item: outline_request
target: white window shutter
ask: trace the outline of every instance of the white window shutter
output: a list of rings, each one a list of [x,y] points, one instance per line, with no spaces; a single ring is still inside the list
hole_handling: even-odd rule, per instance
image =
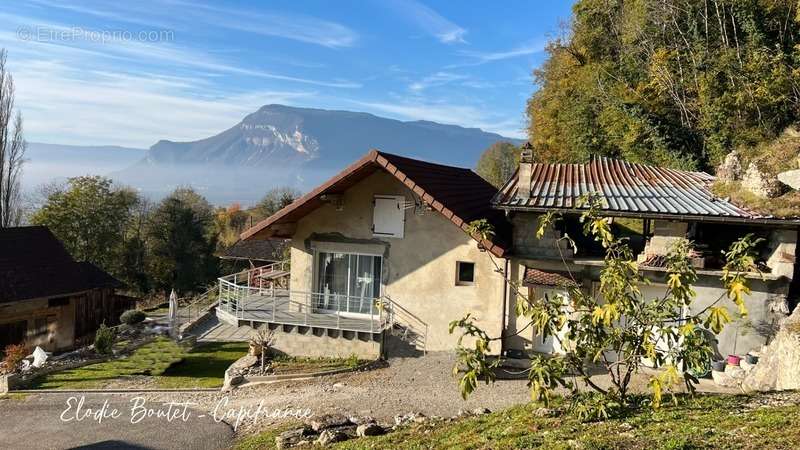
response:
[[[377,195],[374,198],[373,223],[373,236],[386,237],[403,238],[404,234],[405,210],[405,197],[401,196]]]

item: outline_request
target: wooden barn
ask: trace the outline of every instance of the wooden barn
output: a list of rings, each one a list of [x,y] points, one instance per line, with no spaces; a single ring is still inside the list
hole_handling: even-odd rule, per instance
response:
[[[91,263],[75,261],[55,236],[46,227],[33,226],[0,229],[0,354],[7,345],[24,342],[32,348],[38,345],[49,351],[66,350],[93,339],[94,333],[103,321],[109,326],[118,324],[121,312],[135,307],[135,299],[116,294],[116,289],[123,287],[121,282]]]

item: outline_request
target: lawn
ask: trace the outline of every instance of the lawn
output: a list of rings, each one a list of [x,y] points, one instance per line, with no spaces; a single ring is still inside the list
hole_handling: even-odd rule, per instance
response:
[[[542,405],[529,404],[478,417],[413,425],[383,436],[346,441],[332,446],[339,449],[431,449],[436,448],[459,449],[504,449],[527,448],[562,449],[574,448],[595,449],[713,449],[721,448],[766,449],[800,448],[800,430],[795,423],[800,414],[800,407],[795,394],[794,404],[760,405],[756,397],[740,396],[703,396],[688,400],[680,406],[666,406],[657,411],[645,409],[627,417],[585,424],[569,413],[560,412],[554,417],[540,417],[533,413]],[[240,440],[237,449],[274,448],[274,438],[284,427]]]
[[[220,387],[223,381],[225,368],[247,352],[247,343],[208,343],[188,352],[169,339],[161,338],[141,347],[125,358],[49,374],[34,380],[31,387],[35,389],[82,389],[112,387],[126,387],[128,382],[136,382],[138,387],[153,388],[207,388]]]
[[[314,358],[302,357],[276,356],[271,361],[273,370],[273,374],[282,375],[282,374],[305,373],[328,371],[340,369],[353,369],[365,361],[360,360],[353,356],[346,358]]]

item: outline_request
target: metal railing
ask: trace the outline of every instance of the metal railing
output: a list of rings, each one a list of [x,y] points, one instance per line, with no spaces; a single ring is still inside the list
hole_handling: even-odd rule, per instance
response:
[[[387,301],[385,308],[387,312],[387,328],[393,332],[398,329],[401,338],[407,342],[418,347],[426,354],[427,352],[427,339],[429,328],[428,324],[396,302],[392,301],[390,297],[384,296]]]
[[[381,332],[389,323],[387,306],[391,301],[384,297],[350,296],[326,293],[298,291],[280,287],[281,283],[262,283],[257,280],[270,279],[272,273],[279,277],[286,276],[284,263],[277,263],[272,265],[245,271],[219,278],[218,305],[219,310],[237,319],[267,322],[290,325],[333,328],[347,331],[368,332]]]

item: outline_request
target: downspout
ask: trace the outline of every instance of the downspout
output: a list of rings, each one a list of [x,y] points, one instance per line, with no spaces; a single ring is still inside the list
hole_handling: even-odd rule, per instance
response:
[[[505,258],[504,269],[504,273],[503,296],[502,306],[501,333],[500,332],[501,340],[501,356],[505,355],[505,341],[506,325],[508,297],[508,287],[509,279],[508,281],[509,273],[510,259]]]

